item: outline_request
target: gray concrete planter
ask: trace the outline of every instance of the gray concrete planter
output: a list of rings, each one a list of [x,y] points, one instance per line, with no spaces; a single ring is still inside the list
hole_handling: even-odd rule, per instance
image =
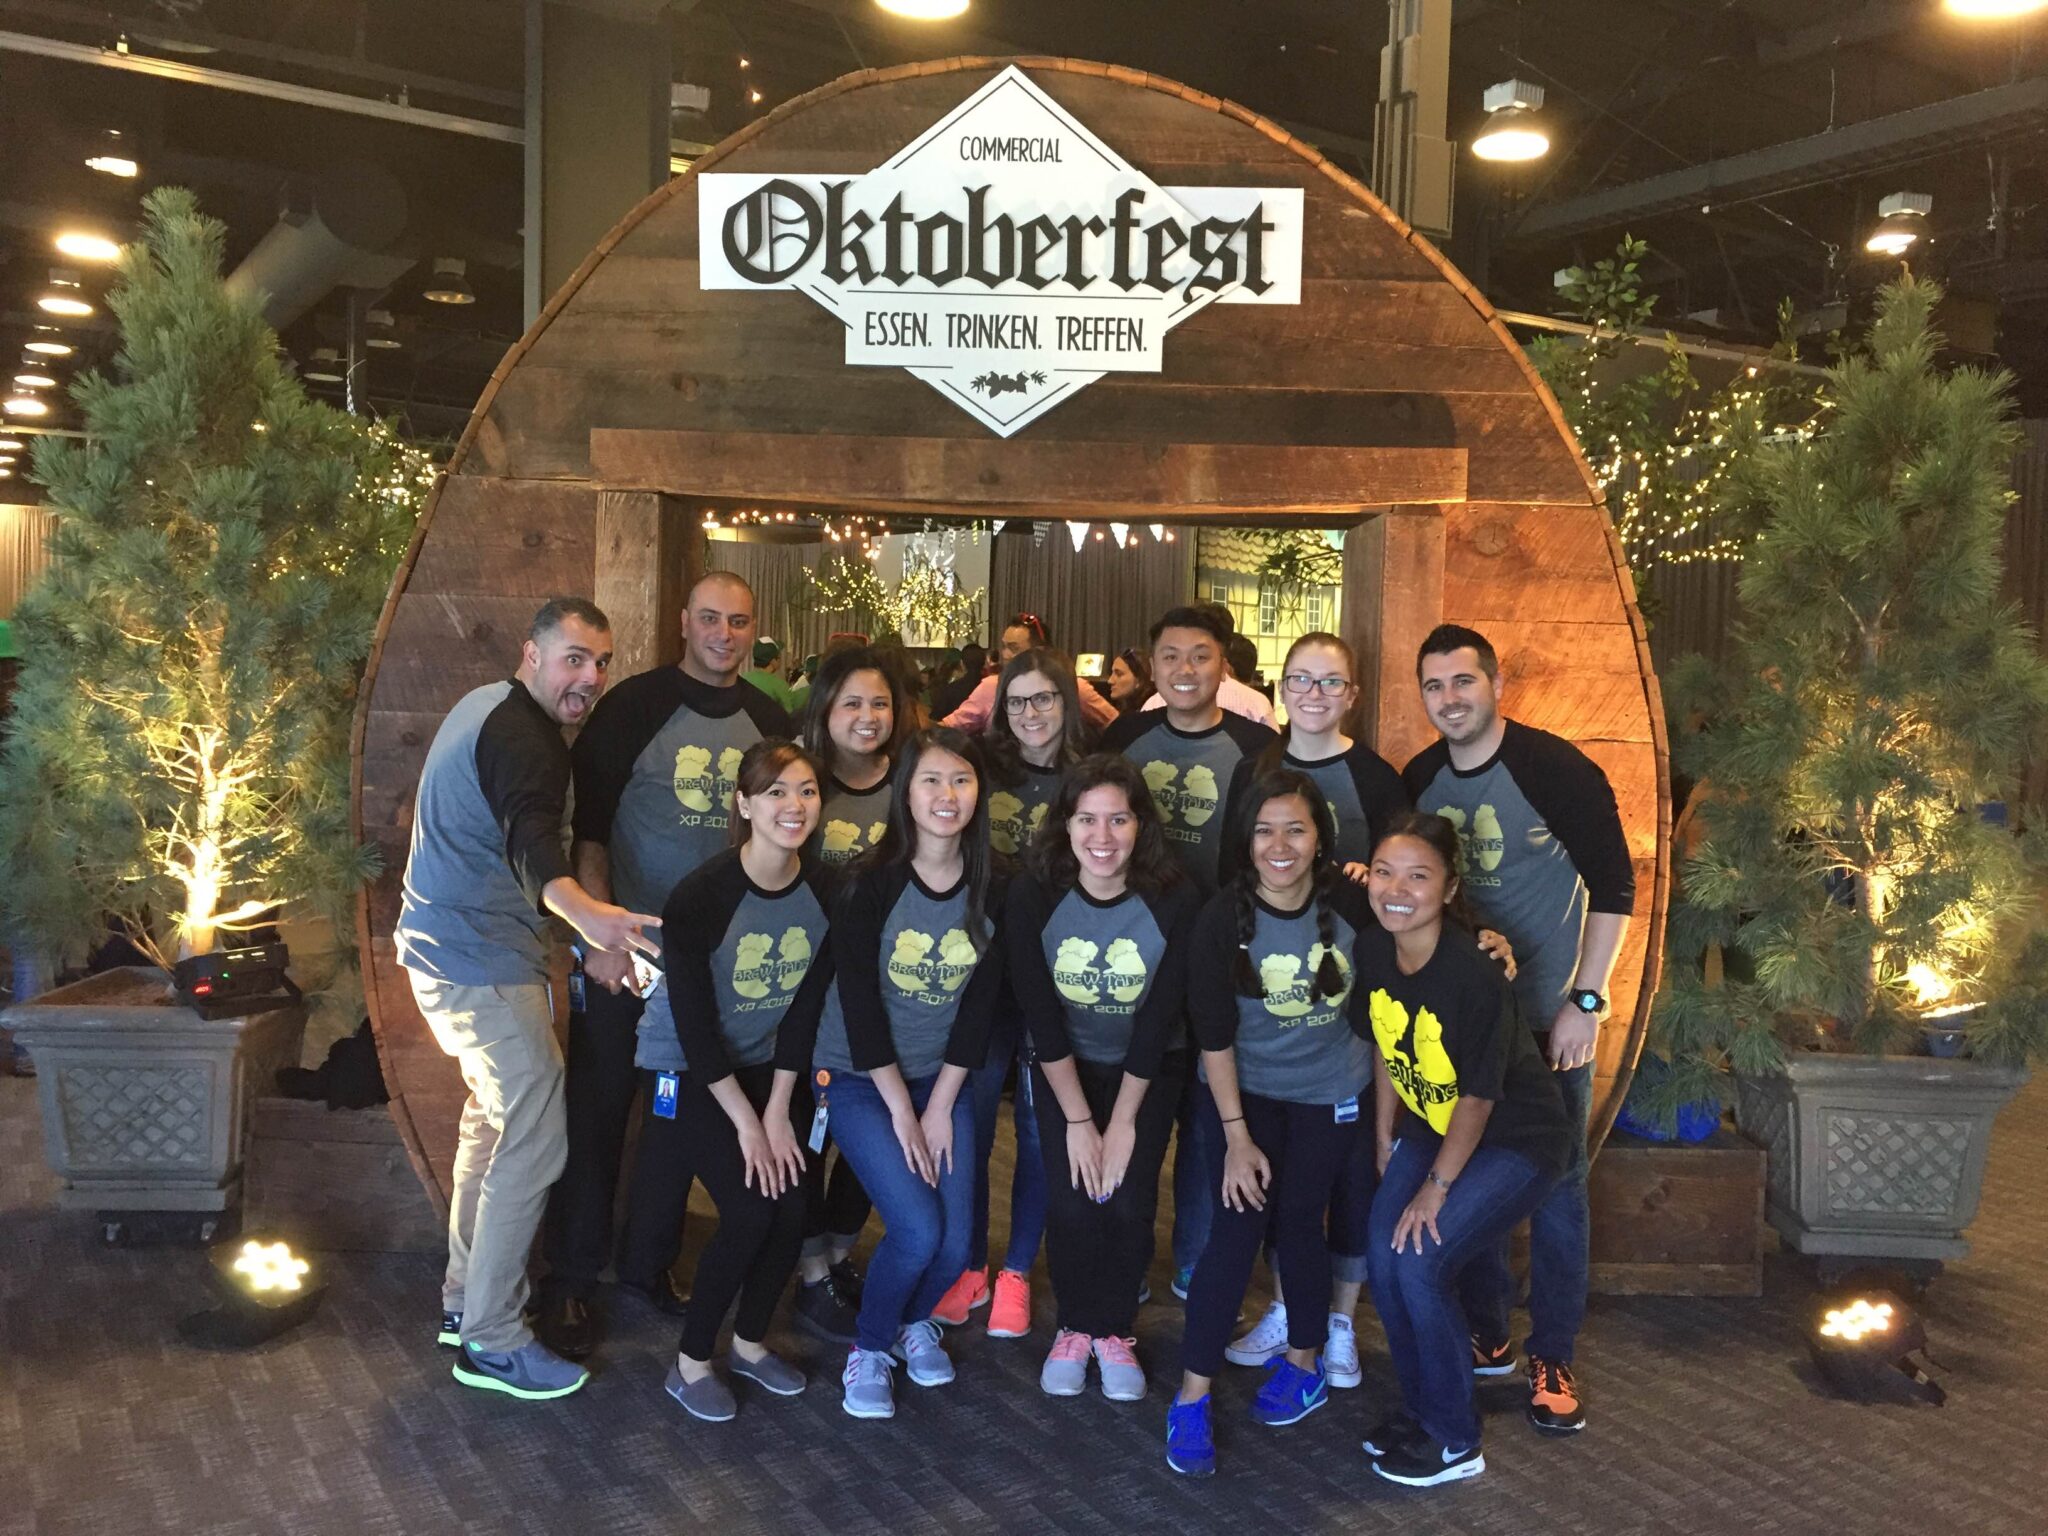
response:
[[[207,1020],[174,1001],[163,971],[130,966],[89,977],[7,1010],[7,1023],[35,1056],[48,1163],[65,1181],[59,1205],[105,1212],[220,1212],[237,1205],[250,1097],[273,1090],[275,1068],[296,1063],[305,1018],[303,1003],[249,1016]]]
[[[1969,1250],[1963,1235],[1978,1209],[1994,1117],[2027,1077],[2023,1069],[1914,1056],[1876,1057],[1795,1054],[1783,1075],[1737,1078],[1736,1113],[1739,1127],[1768,1150],[1767,1217],[1790,1248],[1809,1255],[1938,1262],[1963,1257]]]

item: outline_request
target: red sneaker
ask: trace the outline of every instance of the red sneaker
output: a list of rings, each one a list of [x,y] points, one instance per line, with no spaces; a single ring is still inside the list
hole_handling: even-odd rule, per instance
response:
[[[987,1271],[978,1269],[964,1270],[944,1295],[931,1315],[934,1320],[946,1326],[959,1326],[965,1324],[971,1311],[988,1303],[991,1297]]]
[[[1031,1327],[1031,1292],[1028,1276],[1005,1268],[995,1278],[993,1304],[986,1329],[991,1336],[1001,1338],[1019,1338],[1027,1335]]]

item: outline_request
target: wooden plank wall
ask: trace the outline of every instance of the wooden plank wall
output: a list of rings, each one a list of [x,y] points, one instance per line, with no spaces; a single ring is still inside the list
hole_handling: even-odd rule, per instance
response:
[[[1213,305],[1173,331],[1160,374],[1111,376],[1004,441],[900,370],[846,367],[840,323],[802,294],[706,292],[697,285],[697,173],[872,169],[988,80],[995,61],[955,60],[850,76],[770,113],[652,196],[603,241],[494,375],[395,593],[359,727],[364,830],[401,861],[410,783],[439,714],[466,688],[507,666],[506,642],[545,590],[587,589],[599,578],[592,528],[598,490],[777,492],[816,506],[859,492],[873,505],[971,506],[997,515],[1102,517],[1102,496],[1178,514],[1319,506],[1322,520],[1402,501],[1451,504],[1442,524],[1442,612],[1491,624],[1535,719],[1585,741],[1626,790],[1632,840],[1661,872],[1661,717],[1628,586],[1585,471],[1552,403],[1485,302],[1436,252],[1313,149],[1238,106],[1131,71],[1067,60],[1018,61],[1053,98],[1160,183],[1303,188],[1306,212],[1303,302],[1293,307]],[[431,1055],[389,956],[392,876],[363,908],[375,1020],[431,1166],[441,1167],[461,1089],[450,1064]],[[1390,679],[1413,634],[1394,632],[1385,653]],[[1392,616],[1400,632],[1421,609]]]

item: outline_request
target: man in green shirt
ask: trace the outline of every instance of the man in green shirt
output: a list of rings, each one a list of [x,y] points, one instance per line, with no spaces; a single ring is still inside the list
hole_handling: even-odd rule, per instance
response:
[[[741,674],[743,680],[759,689],[794,717],[801,710],[802,698],[784,681],[781,646],[772,639],[764,637],[755,642],[752,653],[753,668]]]

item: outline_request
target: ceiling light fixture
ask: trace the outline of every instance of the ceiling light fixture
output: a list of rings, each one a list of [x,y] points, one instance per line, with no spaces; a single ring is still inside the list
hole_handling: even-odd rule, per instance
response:
[[[1901,256],[1923,236],[1925,220],[1932,207],[1932,195],[1909,192],[1896,192],[1881,199],[1878,210],[1882,220],[1866,240],[1865,249],[1870,252],[1890,257]]]
[[[19,389],[50,389],[55,387],[57,382],[54,377],[40,373],[24,372],[14,376],[13,382]]]
[[[368,311],[365,318],[366,328],[365,343],[369,348],[383,350],[397,350],[404,345],[395,333],[395,321],[391,310],[373,309]]]
[[[81,296],[78,273],[69,269],[54,268],[48,273],[52,290],[38,297],[38,307],[48,314],[69,317],[81,317],[91,315],[94,311],[92,304]]]
[[[85,163],[87,167],[101,173],[125,179],[135,178],[139,173],[139,163],[133,158],[131,142],[118,130],[109,129],[102,134],[94,153],[86,158]]]
[[[2009,20],[2029,15],[2048,7],[2048,0],[1945,0],[1945,8],[1951,15],[1970,20]]]
[[[103,236],[82,231],[71,230],[58,233],[53,243],[59,253],[78,260],[111,263],[118,260],[121,248],[118,243]]]
[[[876,0],[879,7],[886,12],[907,19],[921,21],[938,21],[952,19],[964,14],[969,8],[970,0]]]
[[[430,302],[453,305],[468,305],[476,302],[476,296],[466,280],[466,263],[460,258],[437,258],[434,264],[433,279],[421,295]]]
[[[340,358],[337,349],[330,347],[321,347],[314,351],[301,377],[310,382],[339,383],[344,382],[344,375],[340,369]]]
[[[10,437],[0,437],[0,451],[12,453],[24,450],[24,444],[21,440]]]
[[[69,344],[47,339],[36,339],[27,343],[25,349],[28,353],[48,357],[62,357],[71,355],[75,349]]]
[[[1481,103],[1489,115],[1487,124],[1470,147],[1479,158],[1500,162],[1526,162],[1543,156],[1551,144],[1538,116],[1545,94],[1542,86],[1513,79],[1486,88]]]
[[[40,417],[49,414],[49,406],[44,400],[28,394],[17,394],[0,403],[0,410],[7,415],[29,417]]]

